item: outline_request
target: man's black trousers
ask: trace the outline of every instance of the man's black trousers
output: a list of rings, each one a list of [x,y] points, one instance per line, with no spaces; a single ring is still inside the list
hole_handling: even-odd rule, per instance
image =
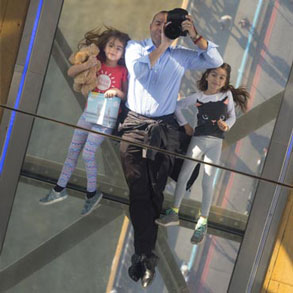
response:
[[[143,254],[149,256],[155,247],[158,227],[154,222],[160,215],[164,198],[163,193],[167,180],[169,165],[169,160],[163,155],[157,154],[155,160],[142,158],[142,148],[130,144],[125,142],[120,142],[120,151],[124,172],[129,188],[130,209],[129,207],[131,221],[134,228],[134,241],[135,253],[140,255]],[[156,191],[152,187],[152,181],[150,177],[150,171],[157,175],[156,178],[159,184],[155,187]]]

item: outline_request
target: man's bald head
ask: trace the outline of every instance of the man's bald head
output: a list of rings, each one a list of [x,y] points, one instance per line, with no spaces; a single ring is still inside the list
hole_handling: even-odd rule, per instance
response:
[[[151,22],[152,24],[155,19],[157,15],[162,14],[168,14],[168,11],[163,10],[159,12],[158,12],[154,15],[152,20]]]

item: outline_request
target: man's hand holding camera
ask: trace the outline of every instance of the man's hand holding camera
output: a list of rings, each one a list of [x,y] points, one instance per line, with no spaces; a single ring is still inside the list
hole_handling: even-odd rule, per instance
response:
[[[201,49],[206,50],[208,46],[207,41],[200,35],[198,33],[193,23],[193,21],[192,16],[188,14],[187,10],[179,8],[176,8],[168,12],[167,17],[167,22],[164,28],[164,32],[165,34],[168,38],[173,40],[181,36],[187,36],[187,34],[190,36],[194,43],[196,45]]]
[[[186,18],[187,19],[183,21],[181,25],[182,27],[182,31],[187,31],[189,35],[192,40],[193,40],[200,36],[198,34],[193,23],[193,21],[191,15],[187,15]]]
[[[187,15],[186,18],[186,20],[182,22],[181,26],[183,31],[187,31],[194,44],[198,46],[201,49],[206,50],[208,46],[208,44],[206,40],[200,35],[198,33],[193,23],[193,21],[191,15]]]
[[[161,44],[164,48],[165,50],[171,45],[174,40],[167,37],[164,32],[165,31],[165,27],[170,23],[165,23],[162,30],[161,31]]]
[[[198,33],[193,23],[192,17],[188,13],[186,10],[180,8],[176,8],[166,13],[158,13],[154,18],[150,26],[150,30],[153,42],[157,48],[149,54],[151,67],[153,67],[156,63],[159,58],[166,50],[172,43],[175,39],[181,36],[185,36],[189,35],[193,41],[193,43],[203,50],[207,49],[208,45],[207,41],[200,35]]]

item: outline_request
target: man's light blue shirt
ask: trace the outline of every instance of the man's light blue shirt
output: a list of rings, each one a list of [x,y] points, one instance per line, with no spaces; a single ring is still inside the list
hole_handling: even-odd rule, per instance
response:
[[[178,94],[182,78],[186,70],[203,70],[209,68],[215,68],[221,66],[223,61],[217,49],[217,45],[209,41],[207,50],[198,49],[194,50],[179,46],[174,47],[170,47],[162,54],[153,67],[151,67],[149,55],[155,47],[151,39],[147,39],[142,41],[129,41],[126,50],[125,56],[126,64],[129,74],[129,82],[128,95],[126,105],[129,109],[135,112],[148,117],[158,117],[174,113]]]

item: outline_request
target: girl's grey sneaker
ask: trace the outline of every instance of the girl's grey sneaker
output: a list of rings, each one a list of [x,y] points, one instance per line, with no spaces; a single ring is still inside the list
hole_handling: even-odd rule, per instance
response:
[[[92,212],[94,208],[98,205],[101,200],[103,196],[103,194],[97,192],[95,196],[89,199],[87,197],[85,201],[84,208],[82,210],[81,214],[83,215],[87,215]]]
[[[199,219],[195,228],[195,230],[190,240],[192,244],[199,244],[203,239],[207,232],[207,220],[201,221],[201,219]]]
[[[157,224],[165,227],[170,226],[174,226],[179,225],[179,217],[177,213],[171,208],[166,210],[166,215],[165,215],[160,218],[155,220],[155,221]]]
[[[57,192],[52,188],[49,193],[48,195],[41,199],[40,199],[39,203],[43,205],[49,205],[54,203],[57,202],[61,201],[67,198],[68,196],[66,192],[66,191],[65,187],[61,192]]]

